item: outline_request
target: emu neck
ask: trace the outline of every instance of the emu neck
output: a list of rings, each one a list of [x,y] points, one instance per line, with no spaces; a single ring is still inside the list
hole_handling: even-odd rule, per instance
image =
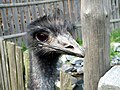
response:
[[[51,54],[51,55],[49,54],[44,56],[40,55],[41,54],[35,55],[32,51],[30,55],[31,56],[30,65],[30,71],[31,69],[30,74],[30,82],[29,86],[30,90],[55,90],[55,86],[56,74],[56,64],[60,55],[56,54],[55,55]]]

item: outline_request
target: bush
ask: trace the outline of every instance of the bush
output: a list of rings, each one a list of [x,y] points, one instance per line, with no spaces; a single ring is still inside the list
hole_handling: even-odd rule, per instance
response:
[[[118,56],[119,56],[119,52],[115,52],[114,50],[114,46],[113,48],[112,43],[116,43],[114,42],[120,43],[120,29],[115,29],[117,30],[112,31],[110,37],[110,45],[111,43],[110,52],[110,59],[113,60],[111,59],[117,55]]]
[[[115,29],[117,30],[112,31],[110,36],[110,40],[111,44],[113,42],[119,42],[120,44],[120,29]]]

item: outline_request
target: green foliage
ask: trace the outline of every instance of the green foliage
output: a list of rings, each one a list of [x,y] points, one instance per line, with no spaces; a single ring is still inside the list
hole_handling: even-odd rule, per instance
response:
[[[113,47],[111,45],[110,52],[110,59],[111,61],[113,57],[117,55],[118,57],[119,53],[120,52],[115,52]]]
[[[110,41],[113,42],[119,42],[120,44],[120,29],[117,29],[111,32]]]
[[[22,46],[21,44],[22,50],[23,52],[27,50],[27,46],[26,46],[25,42],[22,42]]]
[[[82,41],[80,38],[77,38],[76,41],[79,45],[82,45],[83,42]]]
[[[116,42],[120,43],[120,29],[115,29],[117,30],[112,31],[110,37],[111,48],[110,49],[110,59],[112,60],[113,57],[117,55],[118,56],[120,56],[120,54],[119,53],[114,51],[114,46],[113,48],[112,43]]]

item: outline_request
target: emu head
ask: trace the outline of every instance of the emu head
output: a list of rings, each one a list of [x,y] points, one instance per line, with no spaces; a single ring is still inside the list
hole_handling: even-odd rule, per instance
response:
[[[61,11],[60,10],[56,10],[55,14],[51,15],[46,15],[42,17],[41,17],[36,20],[32,22],[28,25],[28,42],[29,48],[33,50],[35,54],[41,54],[45,56],[46,55],[52,53],[66,54],[75,55],[80,57],[84,57],[84,51],[82,49],[73,38],[69,32],[73,30],[73,25],[68,21],[63,18],[63,15]]]

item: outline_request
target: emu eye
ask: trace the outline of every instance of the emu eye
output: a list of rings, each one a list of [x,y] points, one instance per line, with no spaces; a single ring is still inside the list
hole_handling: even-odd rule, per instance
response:
[[[44,42],[42,41],[47,41],[48,39],[48,35],[41,33],[37,33],[35,36],[36,40],[40,41]]]

